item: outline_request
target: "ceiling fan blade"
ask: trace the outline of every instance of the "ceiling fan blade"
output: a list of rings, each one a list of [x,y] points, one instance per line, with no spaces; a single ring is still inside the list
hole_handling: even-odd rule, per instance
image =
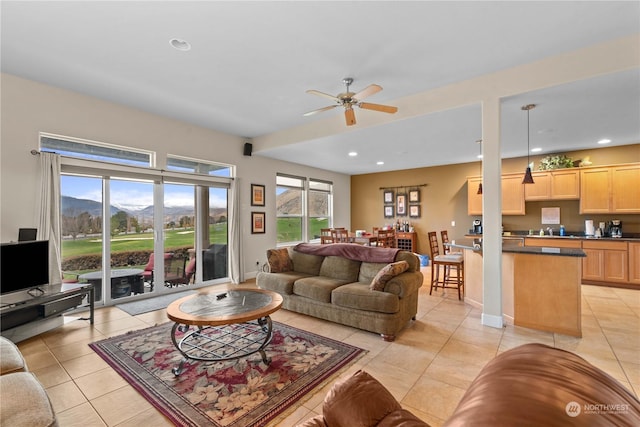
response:
[[[303,116],[307,116],[332,109],[338,106],[338,104],[334,105],[333,105],[325,107],[308,112],[303,114]]]
[[[327,98],[332,100],[338,103],[341,103],[341,100],[335,96],[322,92],[315,90],[307,90],[306,93],[315,95]]]
[[[356,123],[355,114],[353,109],[351,108],[346,108],[345,111],[345,117],[347,126],[355,125]]]
[[[382,90],[382,87],[376,84],[371,84],[361,91],[351,97],[359,101],[360,101],[367,97],[379,92]]]
[[[394,106],[382,105],[381,104],[363,103],[362,102],[358,104],[360,108],[378,111],[392,114],[397,112],[398,108]]]

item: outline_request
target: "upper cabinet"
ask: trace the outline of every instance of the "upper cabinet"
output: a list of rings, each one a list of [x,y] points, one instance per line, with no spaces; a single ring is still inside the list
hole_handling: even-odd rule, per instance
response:
[[[502,188],[502,215],[525,215],[524,185],[522,183],[522,174],[506,174],[502,176],[501,184]],[[477,193],[478,186],[481,181],[480,177],[468,178],[468,215],[482,215],[482,195]]]
[[[580,173],[580,214],[606,214],[610,213],[627,214],[640,213],[640,164],[635,164],[582,169]]]
[[[532,174],[534,179],[534,184],[528,184],[524,186],[525,196],[525,201],[558,200],[576,200],[580,198],[580,171],[577,169],[562,169],[558,170],[535,172]]]

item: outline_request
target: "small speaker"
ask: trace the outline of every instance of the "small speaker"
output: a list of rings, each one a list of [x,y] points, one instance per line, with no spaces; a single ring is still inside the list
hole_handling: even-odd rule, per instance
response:
[[[252,143],[246,142],[244,145],[244,150],[243,154],[246,156],[251,156],[252,154]]]

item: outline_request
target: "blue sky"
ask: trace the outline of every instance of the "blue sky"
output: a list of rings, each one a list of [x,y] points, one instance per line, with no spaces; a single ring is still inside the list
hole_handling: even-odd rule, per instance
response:
[[[149,182],[129,181],[111,179],[111,201],[112,205],[145,207],[153,204],[153,184]],[[101,202],[102,198],[101,178],[92,178],[62,175],[61,180],[62,195]],[[193,186],[169,184],[165,184],[165,206],[171,207],[176,206],[194,206],[194,195]],[[226,189],[210,188],[210,206],[215,207],[227,207]]]

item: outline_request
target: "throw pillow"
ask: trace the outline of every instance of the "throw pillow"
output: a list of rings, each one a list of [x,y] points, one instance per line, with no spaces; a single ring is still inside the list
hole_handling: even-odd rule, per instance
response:
[[[409,269],[409,265],[405,260],[391,263],[382,268],[376,275],[372,281],[370,287],[371,290],[379,291],[383,291],[386,283],[394,277]]]
[[[267,261],[270,268],[270,273],[275,273],[291,271],[293,270],[293,264],[289,256],[287,248],[282,248],[278,249],[271,249],[267,250]]]

